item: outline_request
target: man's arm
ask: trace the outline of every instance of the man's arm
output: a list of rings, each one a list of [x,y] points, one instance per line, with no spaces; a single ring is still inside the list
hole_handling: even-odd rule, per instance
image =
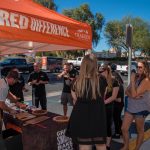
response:
[[[73,100],[73,102],[74,106],[77,100],[77,97],[74,91],[72,90],[71,89],[71,93]]]
[[[19,101],[17,100],[21,99],[17,97],[10,92],[8,92],[7,98],[11,100],[11,102],[15,103]]]
[[[44,79],[39,81],[38,83],[41,84],[48,84],[49,83],[49,79],[47,74],[45,73],[43,73],[44,77]]]
[[[28,85],[33,85],[37,83],[37,79],[36,81],[33,77],[33,75],[32,72],[29,76],[28,81],[27,80]]]
[[[125,93],[128,97],[132,97],[131,94],[131,84],[126,88]]]
[[[141,96],[145,91],[150,90],[150,81],[148,79],[144,79],[141,83],[136,89],[135,84],[135,82],[131,81],[131,96],[134,98]]]
[[[10,108],[6,105],[4,101],[0,101],[0,107],[1,109],[13,114],[14,114],[14,110]]]
[[[59,79],[63,77],[66,73],[64,71],[56,76],[58,77],[56,78],[60,78]]]

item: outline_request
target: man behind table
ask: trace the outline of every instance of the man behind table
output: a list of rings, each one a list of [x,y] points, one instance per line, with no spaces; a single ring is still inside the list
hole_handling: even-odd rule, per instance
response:
[[[22,75],[21,73],[20,75],[18,68],[14,67],[10,69],[13,71],[14,71],[18,72],[19,76],[18,81],[14,84],[9,86],[10,92],[14,95],[20,98],[19,102],[23,102],[24,100],[23,90],[25,92],[29,91],[27,90],[29,89],[26,89],[25,85],[25,81],[23,76]]]
[[[0,116],[0,132],[1,134],[2,124],[2,112],[3,110],[7,111],[12,114],[15,114],[16,112],[16,111],[7,106],[5,103],[6,98],[10,99],[10,101],[15,102],[16,102],[20,99],[19,98],[13,95],[9,90],[9,85],[11,85],[15,84],[15,83],[18,79],[19,75],[18,72],[14,71],[10,71],[6,77],[7,78],[4,78],[0,79],[0,113],[1,111]]]
[[[46,73],[40,70],[40,63],[34,63],[34,70],[30,75],[28,81],[29,84],[32,85],[32,104],[38,108],[39,106],[39,102],[40,104],[42,109],[45,110],[47,109],[47,100],[46,95],[45,84],[48,84],[49,80],[49,79]]]

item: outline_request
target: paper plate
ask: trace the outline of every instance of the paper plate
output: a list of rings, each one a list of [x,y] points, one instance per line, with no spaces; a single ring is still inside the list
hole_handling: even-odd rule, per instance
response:
[[[68,122],[69,121],[69,117],[65,116],[55,116],[54,118],[53,116],[53,121],[63,123],[64,122]]]
[[[33,113],[31,114],[38,116],[46,115],[48,113],[47,110],[35,110],[31,112]]]

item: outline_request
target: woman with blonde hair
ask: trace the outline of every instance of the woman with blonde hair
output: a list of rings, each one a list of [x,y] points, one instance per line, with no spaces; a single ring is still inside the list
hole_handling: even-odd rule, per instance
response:
[[[72,94],[74,102],[74,107],[71,114],[69,121],[68,126],[66,133],[66,135],[70,137],[78,144],[79,144],[79,149],[82,150],[91,150],[93,144],[96,146],[97,150],[106,150],[106,123],[105,108],[103,100],[101,96],[100,89],[101,82],[98,75],[97,70],[97,62],[96,57],[92,54],[87,54],[83,59],[80,70],[80,73],[73,85],[72,88]]]
[[[104,96],[104,102],[106,107],[106,111],[107,125],[107,143],[106,141],[107,150],[110,150],[110,147],[112,135],[112,131],[111,127],[112,127],[113,114],[114,102],[117,98],[118,93],[119,89],[119,84],[118,82],[112,75],[110,66],[108,64],[104,64],[100,69],[101,75],[102,75],[106,78],[107,82],[107,85]]]
[[[137,69],[137,73],[132,72],[131,76],[131,80],[129,85],[126,90],[126,94],[128,97],[128,103],[127,110],[125,113],[122,126],[122,130],[124,142],[124,147],[120,150],[128,150],[129,148],[129,135],[128,131],[134,119],[135,121],[137,132],[137,138],[135,150],[139,150],[142,144],[144,136],[144,124],[146,116],[149,114],[150,108],[150,69],[148,63],[145,61],[140,61],[142,62],[138,62]]]

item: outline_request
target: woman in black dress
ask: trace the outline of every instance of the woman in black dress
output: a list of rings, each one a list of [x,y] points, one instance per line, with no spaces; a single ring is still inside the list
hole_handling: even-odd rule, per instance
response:
[[[104,93],[100,94],[102,90],[100,90],[101,85],[101,81],[98,75],[97,70],[97,62],[96,57],[92,54],[90,54],[85,56],[82,62],[79,75],[72,87],[72,94],[74,102],[74,107],[69,120],[68,127],[66,133],[66,135],[70,137],[78,144],[79,144],[79,149],[82,150],[88,150],[92,149],[92,145],[95,144],[97,149],[98,150],[106,150],[106,121],[105,108],[103,100],[101,96]]]

